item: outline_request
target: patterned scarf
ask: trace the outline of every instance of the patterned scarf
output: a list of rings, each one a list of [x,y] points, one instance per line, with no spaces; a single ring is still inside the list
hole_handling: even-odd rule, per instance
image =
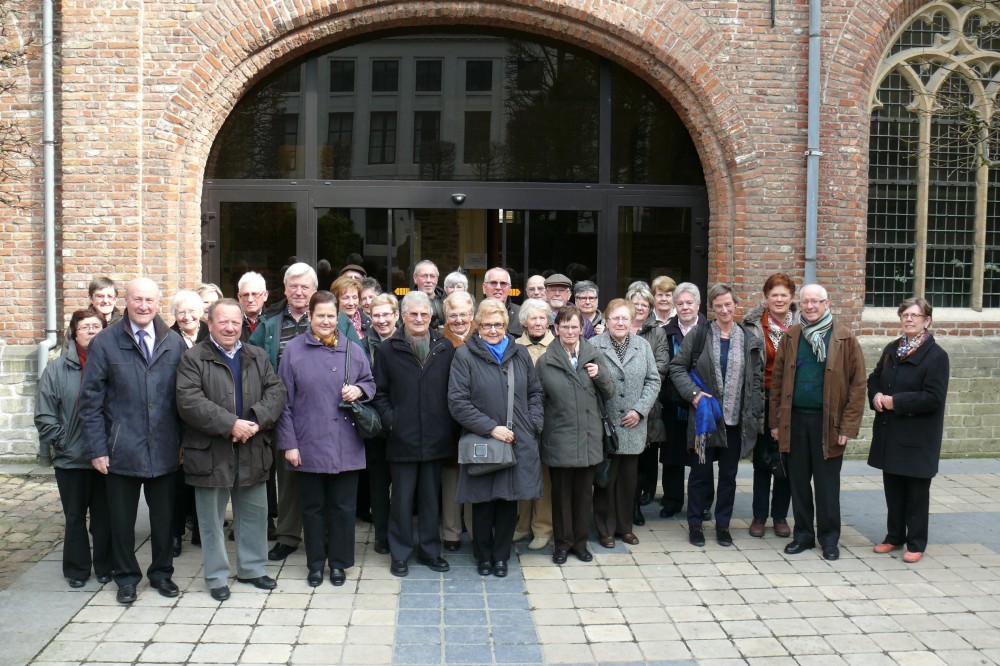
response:
[[[721,372],[721,330],[717,323],[713,321],[710,325],[711,343],[711,351],[716,385],[722,389],[722,394],[720,403],[725,423],[732,426],[738,424],[741,416],[740,401],[742,394],[742,385],[744,353],[744,334],[742,329],[734,324],[730,331],[730,343],[726,374],[723,378]]]
[[[901,337],[897,351],[897,356],[898,360],[903,360],[911,355],[930,337],[928,332],[925,330],[919,334],[908,340],[905,334]]]
[[[361,310],[357,309],[349,318],[358,336],[360,337],[362,333],[362,321]]]
[[[811,345],[818,362],[825,363],[827,351],[826,344],[825,335],[832,328],[833,320],[831,312],[828,309],[821,318],[816,323],[808,323],[804,318],[802,321],[802,334]]]
[[[621,342],[616,341],[612,336],[610,338],[613,348],[621,363],[624,363],[626,354],[629,344],[631,334],[627,334]]]
[[[791,325],[794,319],[794,314],[792,310],[788,311],[783,322],[779,322],[772,317],[769,310],[766,311],[767,330],[768,336],[774,348],[777,349],[781,339],[789,326]]]
[[[334,332],[328,336],[321,336],[313,332],[312,334],[314,338],[322,343],[325,347],[332,348],[337,346],[338,330],[334,328]]]

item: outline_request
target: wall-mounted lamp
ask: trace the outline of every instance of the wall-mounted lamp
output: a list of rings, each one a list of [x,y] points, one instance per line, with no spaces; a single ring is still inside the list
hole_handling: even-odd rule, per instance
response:
[[[455,193],[451,195],[451,199],[455,205],[462,205],[466,199],[466,195],[463,193]]]

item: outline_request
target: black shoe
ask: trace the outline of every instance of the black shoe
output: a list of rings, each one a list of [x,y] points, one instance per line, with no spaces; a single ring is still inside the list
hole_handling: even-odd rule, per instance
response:
[[[267,524],[267,541],[274,541],[276,538],[276,530],[275,519],[272,517],[268,517]]]
[[[835,545],[828,545],[822,547],[823,558],[829,561],[834,561],[839,559],[840,554],[839,547]]]
[[[506,577],[508,574],[508,566],[507,561],[499,561],[494,564],[492,569],[493,573],[496,577]]]
[[[137,598],[135,585],[130,585],[126,584],[119,587],[116,598],[119,603],[126,604],[130,604],[136,601]]]
[[[704,508],[701,514],[702,521],[711,521],[712,519],[711,507]]]
[[[172,553],[173,557],[177,557],[181,555],[182,551],[182,541],[181,537],[172,537]]]
[[[190,541],[192,546],[201,546],[200,530],[194,529],[192,532],[191,540]]]
[[[443,546],[445,550],[450,552],[454,552],[459,550],[461,546],[461,540],[455,540],[453,541],[449,540],[443,540]]]
[[[103,574],[97,576],[96,579],[101,585],[106,584],[112,581],[112,578],[111,574]]]
[[[426,558],[417,556],[417,563],[425,566],[436,572],[445,572],[450,570],[450,566],[446,560],[442,557]]]
[[[229,530],[227,537],[229,541],[234,542],[235,540],[235,534],[234,530]]]
[[[583,562],[589,562],[593,560],[593,556],[590,551],[585,548],[577,549],[575,548],[570,551],[577,557],[577,559]]]
[[[346,578],[346,574],[343,569],[335,568],[331,568],[330,579],[331,583],[335,586],[341,586],[345,584]]]
[[[700,526],[698,527],[689,527],[689,543],[696,547],[705,547],[705,538],[703,530]]]
[[[374,542],[373,550],[379,554],[388,554],[390,550],[387,540],[381,540],[376,538]]]
[[[728,528],[716,528],[716,537],[718,545],[725,547],[731,547],[733,544],[732,536]]]
[[[493,564],[489,561],[482,561],[477,563],[477,573],[482,576],[486,576],[491,575],[493,570]]]
[[[323,581],[323,571],[321,570],[319,571],[309,571],[307,578],[307,584],[312,587],[317,587],[321,585]]]
[[[794,540],[785,546],[784,553],[792,555],[798,554],[815,547],[815,541],[802,542],[794,541]]]
[[[150,581],[150,586],[155,589],[157,589],[162,596],[170,598],[177,597],[179,594],[179,587],[169,578],[165,578],[158,581]]]
[[[646,506],[651,503],[653,498],[652,493],[644,491],[639,494],[638,502],[640,506]]]
[[[370,511],[357,511],[356,514],[357,519],[362,520],[360,521],[370,524],[374,521],[373,520],[372,515]]]
[[[552,557],[553,563],[560,565],[565,564],[568,558],[568,551],[564,550],[554,550]]]
[[[266,590],[274,590],[277,586],[277,582],[272,578],[266,575],[253,578],[236,578],[239,583],[250,584],[259,589]]]
[[[83,587],[86,583],[86,578],[69,578],[68,583],[70,587],[75,589]]]
[[[678,513],[678,510],[671,507],[664,507],[660,509],[659,514],[661,518],[670,518],[674,516]]]
[[[229,587],[225,585],[218,587],[210,589],[210,594],[213,599],[220,602],[225,601],[229,599],[231,595]]]
[[[284,560],[289,555],[297,550],[297,546],[290,546],[285,544],[277,543],[268,553],[268,559],[272,561],[277,561]]]
[[[406,560],[392,560],[390,567],[390,573],[395,576],[400,577],[404,577],[408,575],[408,566]]]
[[[634,505],[633,520],[633,524],[637,526],[641,526],[645,525],[645,518],[641,510],[640,503],[636,502]]]

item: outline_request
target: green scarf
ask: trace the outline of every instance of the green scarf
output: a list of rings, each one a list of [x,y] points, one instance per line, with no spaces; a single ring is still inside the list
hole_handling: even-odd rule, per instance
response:
[[[833,319],[831,312],[828,309],[821,318],[816,323],[808,323],[803,317],[802,321],[802,334],[811,345],[818,362],[825,363],[827,352],[827,347],[825,337],[832,327]]]

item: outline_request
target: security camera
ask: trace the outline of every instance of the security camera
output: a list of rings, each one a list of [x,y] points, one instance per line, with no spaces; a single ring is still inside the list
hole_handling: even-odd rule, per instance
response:
[[[455,205],[459,205],[463,204],[466,199],[466,195],[463,193],[455,193],[451,195],[451,199]]]

